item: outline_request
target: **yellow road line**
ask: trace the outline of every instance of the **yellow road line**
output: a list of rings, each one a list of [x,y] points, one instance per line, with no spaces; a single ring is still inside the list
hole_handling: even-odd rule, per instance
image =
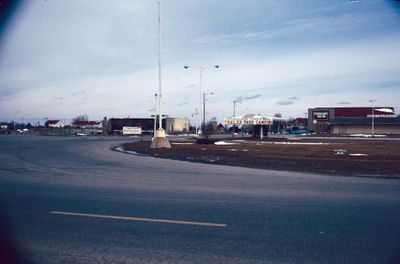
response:
[[[121,220],[136,221],[149,222],[166,223],[171,224],[192,225],[204,226],[215,227],[225,227],[228,225],[224,224],[212,223],[203,222],[187,221],[174,220],[158,219],[150,218],[132,217],[122,216],[104,215],[100,214],[80,213],[73,212],[55,211],[51,211],[48,213],[58,215],[76,216],[85,217],[101,218],[108,219]]]

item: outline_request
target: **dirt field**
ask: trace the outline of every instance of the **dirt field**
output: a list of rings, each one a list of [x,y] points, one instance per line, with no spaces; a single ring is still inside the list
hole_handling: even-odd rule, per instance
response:
[[[125,149],[162,158],[168,158],[214,164],[232,165],[244,167],[293,171],[302,171],[323,173],[339,175],[385,177],[400,178],[400,141],[331,139],[322,140],[305,138],[296,140],[280,139],[268,139],[261,142],[256,140],[225,140],[217,144],[196,144],[194,140],[171,142],[172,149],[150,149],[150,142],[129,143],[124,145]]]

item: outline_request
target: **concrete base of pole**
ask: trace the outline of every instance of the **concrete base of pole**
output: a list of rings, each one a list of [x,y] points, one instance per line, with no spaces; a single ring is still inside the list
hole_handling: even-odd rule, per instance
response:
[[[156,137],[153,138],[152,142],[150,147],[154,149],[161,148],[171,148],[171,146],[167,138],[166,137],[164,129],[160,128],[156,130]]]

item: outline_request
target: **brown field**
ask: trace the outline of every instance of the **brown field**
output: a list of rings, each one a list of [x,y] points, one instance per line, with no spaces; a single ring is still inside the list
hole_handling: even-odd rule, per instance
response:
[[[261,142],[256,140],[223,140],[227,143],[234,143],[234,145],[196,144],[195,140],[179,141],[171,141],[172,149],[151,149],[149,142],[128,143],[122,146],[126,149],[142,154],[152,155],[162,158],[177,159],[197,162],[254,168],[284,170],[289,171],[312,172],[348,176],[363,176],[400,178],[400,141],[368,140],[347,140],[333,139],[325,140],[304,138],[300,140],[274,139],[268,139]],[[342,154],[340,150],[345,150]]]

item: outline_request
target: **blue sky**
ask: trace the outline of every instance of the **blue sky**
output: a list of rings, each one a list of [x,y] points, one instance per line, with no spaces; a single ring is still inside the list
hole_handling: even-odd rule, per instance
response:
[[[191,118],[200,104],[199,73],[196,67],[211,66],[203,72],[203,92],[215,92],[206,100],[208,118],[216,117],[220,120],[233,114],[232,100],[243,98],[242,103],[237,105],[236,114],[258,113],[270,115],[280,113],[285,117],[302,117],[309,107],[333,106],[370,106],[369,99],[376,99],[376,106],[393,106],[398,114],[400,109],[400,7],[392,1],[278,1],[254,0],[250,1],[162,0],[163,110],[170,116]],[[158,89],[157,24],[157,0],[115,1],[48,1],[27,1],[21,4],[1,37],[0,52],[0,119],[31,119],[56,118],[67,119],[86,113],[92,120],[106,117],[147,117],[154,113],[155,95]],[[188,70],[183,69],[184,64],[191,66]],[[220,65],[219,69],[212,68],[216,64]]]

